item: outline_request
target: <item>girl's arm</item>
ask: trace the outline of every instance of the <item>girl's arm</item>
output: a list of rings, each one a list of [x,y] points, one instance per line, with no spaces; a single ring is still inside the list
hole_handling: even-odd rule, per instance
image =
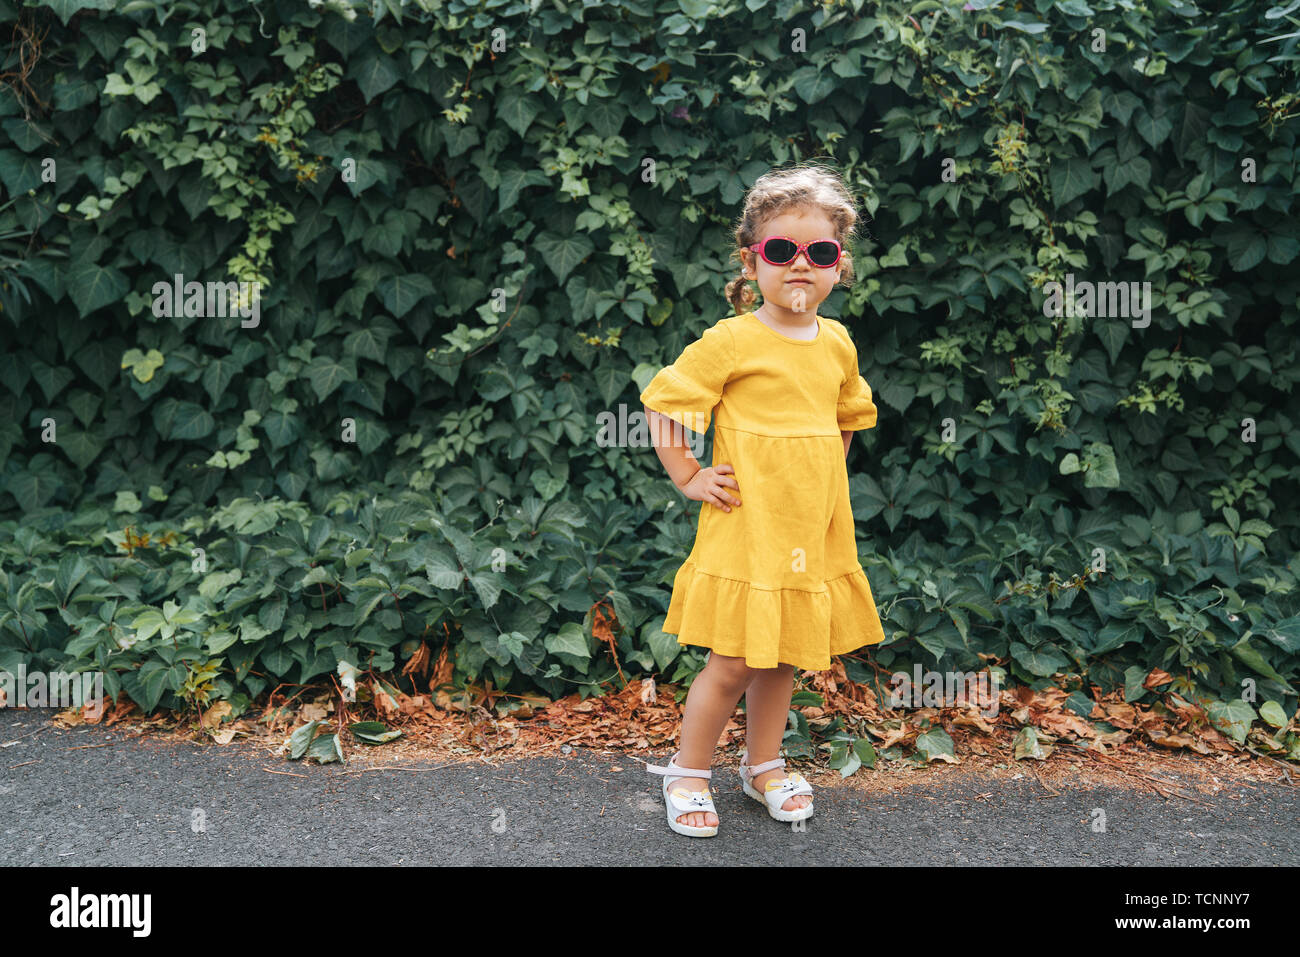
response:
[[[682,427],[673,421],[643,405],[650,431],[652,442],[659,457],[675,486],[682,488],[701,468],[700,464],[690,453],[683,442]]]
[[[841,430],[842,439],[844,444],[845,456],[847,458],[848,451],[850,446],[852,437],[854,433],[851,431],[845,431]]]

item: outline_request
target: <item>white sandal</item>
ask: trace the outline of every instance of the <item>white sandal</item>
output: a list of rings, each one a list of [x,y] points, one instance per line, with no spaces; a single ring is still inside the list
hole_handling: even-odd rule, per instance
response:
[[[678,816],[693,812],[716,812],[709,790],[699,792],[686,789],[670,790],[671,784],[685,777],[710,779],[712,771],[684,768],[676,764],[676,753],[669,761],[667,767],[645,764],[648,772],[663,775],[662,792],[664,797],[668,824],[671,830],[682,835],[694,837],[712,837],[718,833],[717,825],[697,827],[677,821]]]
[[[775,768],[784,768],[785,761],[780,757],[758,765],[749,766],[745,763],[748,759],[746,750],[742,752],[739,773],[745,794],[766,805],[770,817],[786,823],[804,820],[813,816],[814,806],[811,800],[806,806],[786,811],[782,805],[794,795],[813,795],[813,788],[799,772],[793,771],[783,778],[769,780],[762,795],[752,784],[752,778],[756,775]]]

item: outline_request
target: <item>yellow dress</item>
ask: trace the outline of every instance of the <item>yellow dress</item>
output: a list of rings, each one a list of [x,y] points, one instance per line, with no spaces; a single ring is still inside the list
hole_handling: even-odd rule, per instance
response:
[[[841,322],[817,315],[819,333],[807,342],[780,334],[750,312],[718,321],[653,378],[639,398],[646,407],[702,434],[716,412],[712,465],[731,464],[739,490],[728,489],[742,504],[728,512],[701,501],[694,547],[676,575],[663,632],[678,635],[678,644],[708,647],[722,656],[743,657],[751,668],[769,668],[788,663],[805,670],[828,670],[830,658],[885,639],[870,586],[858,556],[841,431],[874,428],[878,416],[871,389],[859,371],[856,349]]]

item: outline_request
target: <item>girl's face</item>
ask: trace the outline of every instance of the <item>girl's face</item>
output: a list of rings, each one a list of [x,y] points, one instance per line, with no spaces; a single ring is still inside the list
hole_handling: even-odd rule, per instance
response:
[[[810,262],[806,251],[800,253],[793,261],[782,266],[771,265],[755,251],[742,250],[745,277],[757,280],[764,302],[765,309],[774,313],[774,318],[790,319],[816,310],[817,305],[826,299],[842,275],[843,260],[834,267],[821,269]],[[832,221],[823,212],[816,210],[797,211],[790,210],[768,220],[760,230],[757,239],[760,243],[773,236],[785,236],[801,244],[817,240],[837,238]]]

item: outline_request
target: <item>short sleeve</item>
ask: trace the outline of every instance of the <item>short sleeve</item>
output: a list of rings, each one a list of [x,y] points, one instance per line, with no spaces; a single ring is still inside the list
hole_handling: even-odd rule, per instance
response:
[[[731,332],[718,324],[706,330],[700,338],[686,347],[675,362],[659,371],[640,395],[640,401],[648,408],[665,416],[698,433],[707,431],[713,411],[719,402],[725,385],[735,366],[735,352]]]
[[[877,409],[873,401],[871,387],[858,371],[856,353],[854,349],[851,369],[847,370],[846,378],[841,387],[837,404],[837,419],[841,431],[858,431],[873,428],[877,420]]]

